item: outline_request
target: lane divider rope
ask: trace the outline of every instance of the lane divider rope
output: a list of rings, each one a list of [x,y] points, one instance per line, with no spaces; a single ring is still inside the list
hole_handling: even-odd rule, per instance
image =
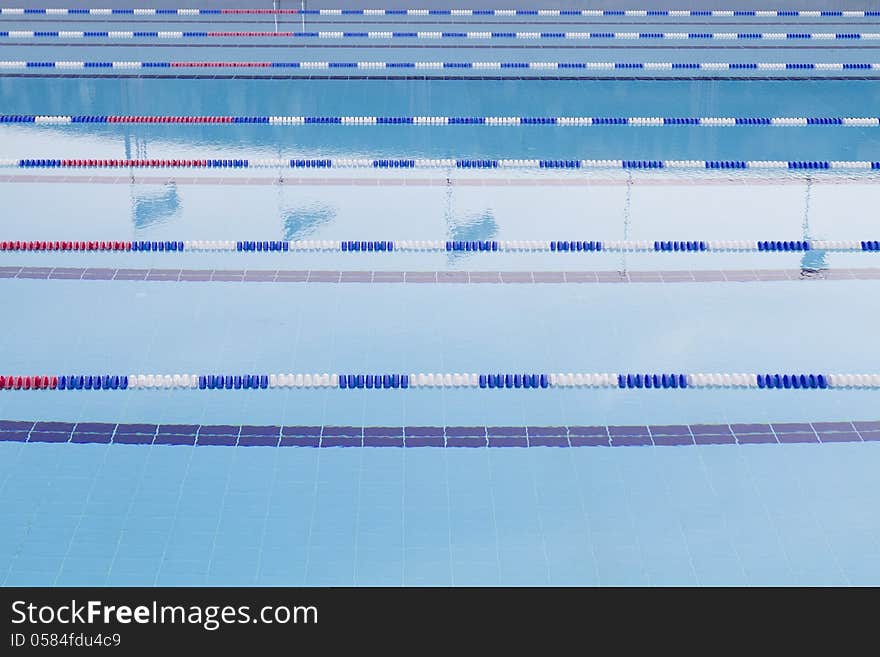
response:
[[[513,17],[520,16],[543,17],[709,17],[728,18],[747,17],[770,18],[853,18],[880,17],[880,11],[862,10],[691,10],[636,9],[626,10],[592,9],[340,9],[260,9],[246,8],[208,9],[168,8],[164,9],[146,8],[0,8],[0,15],[32,15],[139,16],[172,15],[187,16],[210,15],[303,15],[326,16],[479,16]]]
[[[608,388],[613,389],[677,389],[700,388],[755,389],[818,389],[843,388],[880,389],[880,374],[770,373],[559,373],[395,373],[373,374],[326,373],[231,374],[32,375],[0,375],[0,390],[106,390],[186,388],[203,390],[226,389],[321,388],[354,389],[469,388],[484,389]]]
[[[427,61],[405,62],[362,61],[352,62],[302,61],[273,62],[251,61],[44,61],[7,60],[0,62],[0,70],[33,69],[56,69],[69,70],[92,69],[163,69],[174,68],[207,69],[221,68],[246,69],[358,70],[538,70],[542,71],[591,70],[639,70],[662,71],[682,70],[697,71],[805,71],[809,70],[828,71],[880,70],[880,63],[867,63],[849,62],[845,63],[751,62],[437,62]]]
[[[880,170],[880,161],[776,160],[616,160],[544,159],[464,159],[444,158],[440,159],[402,158],[363,159],[347,158],[323,158],[213,159],[86,159],[16,158],[12,159],[0,159],[0,168],[60,169],[105,168],[188,168],[206,169],[279,168],[302,169],[482,169],[551,169],[555,170],[600,169],[651,170],[676,169],[739,170],[845,170],[849,171],[868,170]]]
[[[25,252],[85,251],[164,252],[311,252],[376,253],[409,252],[551,252],[559,253],[594,252],[805,252],[814,250],[844,252],[880,252],[880,240],[716,240],[671,241],[631,240],[604,241],[596,240],[436,240],[267,240],[247,241],[213,240],[156,241],[141,240],[131,241],[108,240],[88,241],[4,240],[0,244],[0,251]]]
[[[819,126],[880,127],[880,117],[847,117],[837,116],[815,117],[588,117],[566,116],[339,116],[332,115],[312,116],[281,116],[259,115],[240,116],[224,115],[193,116],[155,115],[151,116],[129,115],[60,115],[0,114],[0,124],[68,125],[77,124],[150,124],[201,125],[259,124],[292,126],[315,125],[369,126],[386,125],[445,126],[568,126],[581,127],[617,125],[639,127],[682,126],[720,127],[753,126],[792,127]]]
[[[58,30],[2,30],[0,38],[19,39],[165,39],[243,38],[343,39],[394,40],[400,39],[437,40],[459,39],[474,40],[623,40],[629,41],[656,40],[676,41],[687,40],[732,41],[753,40],[776,41],[800,41],[809,40],[832,41],[871,41],[880,39],[880,33],[860,32],[815,33],[791,32],[556,32],[470,31],[466,32],[420,31],[194,31],[80,31]]]

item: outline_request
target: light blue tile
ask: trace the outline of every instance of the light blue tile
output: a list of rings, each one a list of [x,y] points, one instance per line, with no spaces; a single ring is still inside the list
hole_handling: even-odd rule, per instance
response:
[[[456,561],[453,565],[454,586],[498,586],[504,584],[497,562],[488,562]],[[442,565],[438,564],[438,570]]]
[[[369,550],[359,550],[356,561],[355,579],[358,586],[402,586],[404,582],[404,574],[403,551],[393,554],[385,552]]]
[[[504,547],[499,553],[499,564],[501,581],[506,585],[523,586],[548,586],[550,577],[550,571],[546,557],[542,549],[537,546],[531,549],[513,548]]]
[[[195,573],[204,575],[207,569],[208,565],[207,559],[201,560],[190,559],[186,560],[172,559],[163,559],[161,566],[160,573],[163,576],[169,576],[178,574],[183,575],[187,575]]]
[[[354,565],[352,561],[348,559],[344,561],[310,559],[308,568],[305,578],[305,586],[350,586],[354,585]]]
[[[599,583],[598,574],[596,570],[595,563],[590,559],[586,559],[582,561],[560,562],[551,561],[549,565],[549,585],[554,586],[597,586]]]
[[[22,571],[45,572],[50,572],[57,573],[63,564],[64,558],[64,554],[48,555],[44,555],[30,554],[25,552],[19,554],[16,559],[12,562],[12,572]]]
[[[676,557],[654,558],[647,559],[645,567],[646,572],[652,586],[696,586],[700,583],[689,559],[685,556]]]
[[[72,569],[65,568],[58,576],[55,581],[55,585],[62,587],[85,586],[100,586],[105,585],[107,578],[107,570],[92,570],[76,568]]]
[[[153,586],[156,578],[154,574],[150,573],[134,572],[130,573],[113,571],[106,579],[104,583],[108,586],[113,587],[142,587]]]
[[[195,587],[202,587],[210,585],[219,586],[224,585],[224,582],[210,582],[208,577],[202,573],[182,572],[169,572],[161,571],[156,579],[156,586]]]
[[[142,575],[149,578],[152,583],[162,564],[162,560],[161,556],[136,558],[129,556],[121,555],[116,557],[112,563],[110,570],[110,575]]]
[[[197,452],[177,451],[149,457],[114,458],[111,470],[86,461],[105,458],[105,450],[78,451],[80,446],[51,446],[29,461],[29,473],[15,472],[20,494],[5,498],[0,562],[5,584],[156,584],[427,585],[512,584],[735,585],[872,584],[880,579],[875,558],[880,527],[869,503],[880,491],[872,470],[880,451],[867,444],[820,447],[787,453],[788,447],[734,449],[520,450],[503,452],[419,450],[334,450],[315,455],[316,450],[278,450],[275,462],[262,452],[241,449],[232,459],[221,447],[200,459],[195,479],[175,460]],[[45,458],[76,460],[75,474],[53,479]],[[854,475],[832,478],[834,486],[822,485],[824,471],[851,467]],[[388,481],[372,472],[372,483],[363,485],[373,457]],[[135,495],[130,487],[145,471],[149,484]],[[236,480],[233,494],[227,496],[227,474]],[[184,482],[191,496],[174,496]],[[265,471],[267,462],[278,468],[270,479]],[[83,501],[88,489],[97,493],[88,504]],[[315,498],[316,468],[321,483]],[[113,499],[131,499],[130,508]]]
[[[16,587],[21,587],[54,586],[57,573],[46,571],[31,571],[23,569],[14,571],[10,573],[5,582],[5,586]]]

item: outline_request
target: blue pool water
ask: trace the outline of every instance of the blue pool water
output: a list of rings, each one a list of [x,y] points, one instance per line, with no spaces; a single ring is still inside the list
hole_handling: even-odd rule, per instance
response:
[[[489,390],[462,387],[401,390],[319,389],[66,391],[0,390],[0,584],[277,585],[867,585],[880,583],[880,530],[873,502],[880,492],[877,388],[820,390],[551,388]],[[0,375],[370,372],[767,372],[880,373],[876,336],[880,253],[817,250],[804,253],[307,252],[0,252]],[[502,171],[330,169],[26,169],[0,168],[0,241],[17,240],[710,240],[877,240],[880,235],[870,210],[879,200],[876,172],[657,170]],[[26,71],[0,69],[0,115],[289,116],[878,117],[878,90],[870,72],[797,72],[767,80],[755,73],[655,80],[626,68],[621,79],[494,79],[344,79],[260,79],[266,72],[206,70],[184,79],[137,77],[140,71]],[[880,127],[540,126],[74,124],[0,123],[0,159],[492,158],[496,159],[877,161]],[[284,48],[274,39],[105,43],[32,38],[0,41],[0,61],[531,61],[874,62],[873,42],[647,44],[615,40],[520,48],[454,40],[392,48],[344,39]],[[620,447],[495,447],[345,448],[196,446],[146,444],[79,443],[76,431],[94,423],[153,428],[134,433],[160,436],[165,426],[268,428],[276,439],[289,427],[398,428],[482,428],[513,427],[533,437],[560,426],[564,445],[576,445],[576,427],[609,427],[609,437],[645,435],[646,446]],[[880,32],[880,18],[704,19],[554,19],[462,19],[455,29],[651,31]],[[2,17],[0,30],[275,30],[273,17]],[[180,271],[335,271],[337,282],[190,281]],[[379,272],[490,275],[530,272],[529,283],[507,284],[382,282]],[[311,18],[316,30],[407,30],[389,18]],[[174,280],[83,280],[82,271],[175,270]],[[574,284],[577,272],[624,272],[630,284]],[[39,425],[20,433],[9,421],[66,423],[61,444]],[[724,445],[699,444],[703,424],[737,434]],[[685,428],[690,446],[665,446],[660,428]],[[745,444],[744,424],[760,425],[773,444]],[[447,30],[450,20],[409,19],[417,30]],[[301,30],[303,19],[285,16],[279,29]],[[343,282],[372,271],[372,283]]]

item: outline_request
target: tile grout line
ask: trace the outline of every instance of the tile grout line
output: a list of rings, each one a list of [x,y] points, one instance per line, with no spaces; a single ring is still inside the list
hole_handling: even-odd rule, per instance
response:
[[[422,272],[375,270],[270,270],[175,269],[91,268],[66,268],[71,274],[79,272],[79,277],[53,276],[61,267],[41,267],[13,266],[0,269],[0,279],[19,280],[74,280],[98,282],[102,281],[203,283],[210,282],[273,283],[314,283],[337,284],[365,283],[378,284],[447,284],[474,285],[497,284],[606,284],[610,283],[653,284],[728,282],[735,283],[880,280],[880,267],[846,268],[811,271],[793,269],[735,270],[706,270],[674,271],[652,270],[622,272],[607,270],[560,271],[444,271]],[[370,280],[344,280],[344,274],[361,274]],[[634,276],[656,276],[661,280],[634,280]],[[458,274],[466,280],[452,278],[449,274]],[[391,277],[397,280],[382,280]],[[285,276],[288,272],[295,275]]]

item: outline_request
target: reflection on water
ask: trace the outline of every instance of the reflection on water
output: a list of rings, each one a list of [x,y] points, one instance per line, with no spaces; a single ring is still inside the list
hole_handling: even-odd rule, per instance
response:
[[[623,240],[629,240],[630,230],[632,216],[632,188],[634,182],[632,172],[628,170],[627,175],[626,193],[625,198],[623,212]],[[626,272],[628,268],[626,254],[624,251],[621,256],[620,272]]]
[[[802,274],[807,275],[829,268],[826,258],[827,253],[823,250],[811,250],[804,253],[801,259],[801,268]],[[810,226],[810,214],[812,191],[812,178],[807,178],[805,193],[804,218],[802,226],[802,240],[811,241],[815,238],[811,233]]]
[[[34,114],[290,116],[426,116],[630,116],[636,107],[645,116],[803,116],[807,108],[821,107],[822,116],[875,116],[880,90],[857,80],[823,81],[666,81],[654,83],[620,80],[579,83],[548,80],[532,85],[513,80],[427,81],[414,85],[406,81],[344,80],[311,80],[306,94],[298,83],[274,85],[268,80],[102,79],[0,78],[4,114]],[[510,128],[460,125],[446,128],[409,126],[342,127],[337,125],[273,126],[262,124],[213,125],[205,124],[82,124],[62,128],[29,127],[31,134],[53,134],[54,139],[86,138],[94,143],[146,140],[172,158],[199,157],[215,148],[252,153],[256,150],[315,153],[314,157],[361,157],[360,153],[381,157],[544,157],[556,159],[660,159],[803,160],[874,159],[880,144],[880,131],[876,128],[821,126],[773,128],[747,127],[728,129],[676,126],[660,128],[523,126]],[[75,60],[67,46],[43,52],[36,59]],[[55,151],[95,153],[81,141],[58,142]],[[9,143],[3,157],[27,156]],[[817,84],[821,84],[821,104],[817,99]],[[212,60],[207,54],[194,59]]]
[[[457,220],[457,223],[451,223],[449,226],[449,238],[452,240],[460,240],[464,241],[477,240],[488,240],[493,238],[498,232],[498,227],[491,210],[487,210],[482,213]]]
[[[828,269],[828,264],[826,258],[826,252],[823,250],[812,250],[804,253],[801,259],[801,268],[802,272],[807,271],[816,271]]]
[[[303,239],[315,233],[322,227],[332,222],[336,214],[334,209],[327,206],[314,205],[291,209],[285,209],[281,212],[285,240],[292,240]]]
[[[462,217],[457,217],[447,214],[448,239],[454,241],[468,241],[491,240],[498,234],[498,227],[492,210],[486,210],[480,213]],[[448,253],[451,262],[471,254],[467,252],[456,251]]]
[[[133,195],[132,202],[132,220],[136,230],[145,229],[157,224],[166,222],[179,212],[181,205],[176,184],[170,183],[165,185],[162,192],[157,195]]]

